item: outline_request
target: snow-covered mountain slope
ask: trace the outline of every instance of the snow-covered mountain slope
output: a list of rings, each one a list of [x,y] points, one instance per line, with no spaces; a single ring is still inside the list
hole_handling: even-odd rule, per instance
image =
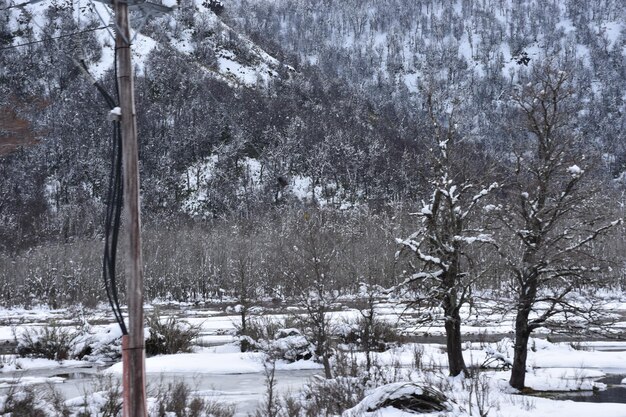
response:
[[[484,121],[494,118],[488,114],[509,98],[511,89],[528,77],[536,66],[552,66],[569,73],[580,94],[580,101],[584,109],[580,122],[584,135],[593,132],[594,140],[604,148],[614,176],[619,176],[626,168],[622,138],[626,125],[626,11],[623,0],[582,1],[574,0],[422,0],[349,0],[338,2],[323,0],[231,0],[227,5],[224,19],[238,30],[259,39],[267,39],[299,58],[302,67],[308,66],[324,73],[327,80],[340,80],[374,101],[398,107],[423,108],[426,94],[438,90],[466,106],[473,119],[468,124],[476,137],[489,137],[491,129]],[[453,106],[441,105],[449,110]]]
[[[579,111],[573,112],[572,131],[599,149],[604,172],[621,179],[626,171],[626,33],[626,10],[619,0],[594,1],[556,0],[344,0],[225,0],[221,15],[215,15],[208,0],[181,0],[173,13],[143,22],[134,15],[132,26],[142,28],[133,41],[139,129],[143,137],[142,164],[148,206],[200,215],[252,207],[251,200],[266,203],[303,201],[342,207],[417,197],[429,168],[424,157],[432,140],[425,97],[430,93],[443,122],[454,107],[458,131],[474,147],[478,157],[506,160],[505,147],[514,137],[506,125],[514,90],[534,79],[533,69],[540,66],[569,73]],[[112,91],[113,41],[107,29],[111,18],[109,8],[98,2],[45,0],[22,9],[10,9],[8,31],[0,19],[0,45],[25,43],[90,29],[88,36],[66,38],[32,50],[33,63],[27,63],[26,48],[18,48],[0,69],[9,90],[54,104],[40,124],[48,134],[44,143],[58,144],[60,157],[82,149],[93,173],[78,172],[70,162],[43,158],[41,177],[51,180],[70,176],[72,189],[101,191],[102,169],[97,159],[105,155],[99,113],[102,102],[94,88],[83,81],[71,60],[59,63],[57,48],[86,61],[90,69]],[[85,147],[85,131],[91,132],[92,147]],[[51,123],[64,114],[64,125]],[[69,16],[54,9],[69,7]]]
[[[463,73],[478,77],[510,77],[521,61],[524,67],[544,56],[559,56],[576,60],[589,67],[607,66],[600,53],[622,59],[626,56],[626,8],[621,0],[608,0],[588,3],[572,0],[524,1],[502,0],[409,1],[405,0],[351,0],[340,2],[309,0],[296,3],[290,0],[233,0],[227,9],[232,19],[242,31],[259,33],[271,38],[285,48],[298,54],[302,60],[314,65],[325,66],[327,61],[333,59],[337,61],[336,74],[356,82],[378,83],[381,78],[404,84],[410,91],[416,91],[420,84],[416,82],[429,72],[448,77]]]
[[[224,22],[200,0],[192,0],[183,4],[171,13],[147,24],[143,36],[151,38],[157,41],[153,47],[160,48],[168,48],[186,56],[191,64],[199,66],[214,76],[232,86],[266,86],[273,77],[277,77],[281,64],[278,60],[266,52],[249,39],[234,30]]]
[[[136,11],[131,13],[131,27],[141,31],[132,31],[133,56],[136,72],[141,75],[151,51],[160,48],[166,48],[177,54],[185,55],[190,64],[200,66],[213,76],[234,87],[243,86],[249,87],[266,85],[272,78],[277,76],[281,63],[247,38],[237,33],[199,0],[193,0],[177,7],[175,2],[165,2],[174,10],[170,13],[146,19]],[[112,68],[114,60],[114,24],[111,7],[99,2],[77,2],[62,4],[55,0],[45,0],[36,3],[10,9],[6,15],[9,29],[14,35],[11,44],[16,45],[54,37],[65,37],[69,34],[92,29],[101,48],[96,58],[88,63],[90,72],[98,79],[107,71]],[[60,9],[71,10],[75,21],[73,30],[54,13]],[[83,45],[76,48],[75,59],[84,59],[81,49],[95,47]]]

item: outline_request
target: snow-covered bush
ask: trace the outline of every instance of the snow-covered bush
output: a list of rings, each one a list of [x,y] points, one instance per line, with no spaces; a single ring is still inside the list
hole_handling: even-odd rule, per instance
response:
[[[381,352],[389,349],[402,343],[403,339],[394,326],[390,326],[389,323],[377,319],[369,320],[364,317],[354,320],[347,320],[336,326],[336,332],[340,343],[356,346],[358,349]]]
[[[163,354],[172,354],[191,351],[193,341],[198,335],[200,331],[200,326],[192,325],[188,322],[183,320],[178,320],[174,317],[170,317],[163,321],[159,318],[158,312],[156,312],[147,318],[147,322],[149,329],[149,336],[145,342],[146,356],[153,356]]]
[[[511,368],[512,364],[512,359],[510,354],[514,343],[510,338],[505,337],[493,345],[486,346],[484,350],[485,354],[485,359],[480,368],[493,368],[507,370]]]
[[[298,329],[292,328],[287,329],[280,329],[276,334],[275,339],[269,343],[269,351],[274,357],[285,360],[290,362],[294,362],[302,359],[307,360],[314,356],[314,346],[308,341],[306,337],[302,335]]]
[[[241,335],[239,339],[241,351],[243,352],[252,350],[265,352],[273,358],[290,362],[294,362],[300,360],[307,360],[313,357],[314,353],[314,347],[302,333],[297,328],[280,328],[281,323],[269,320],[251,322],[248,328],[250,331],[245,335]],[[260,326],[260,322],[267,322],[267,326]]]
[[[0,415],[27,415],[35,417],[45,417],[45,412],[40,408],[33,388],[28,386],[18,392],[12,388],[6,395],[0,396]]]
[[[267,353],[275,359],[284,360],[289,362],[293,362],[304,359],[310,359],[314,354],[314,347],[298,328],[288,326],[293,323],[292,320],[277,321],[262,317],[258,317],[248,323],[245,332],[240,333],[239,340],[241,352],[252,351],[262,351]]]
[[[110,324],[103,329],[100,325],[97,329],[84,322],[82,327],[61,326],[54,321],[43,327],[26,327],[20,332],[15,334],[17,345],[17,354],[22,357],[43,358],[54,360],[74,359],[95,362],[107,362],[119,360],[122,354],[121,345],[122,332],[117,324]],[[145,343],[147,356],[152,356],[160,354],[171,354],[191,351],[193,340],[199,335],[200,327],[192,325],[185,321],[171,317],[162,322],[156,314],[147,318],[147,323],[149,330]]]
[[[49,325],[41,327],[26,327],[20,334],[15,334],[15,338],[17,343],[16,352],[19,356],[23,357],[42,358],[61,361],[71,358],[76,344],[76,333],[74,329],[62,326],[53,321]]]
[[[121,356],[121,338],[122,334],[117,324],[108,325],[105,329],[100,328],[95,329],[86,323],[81,327],[62,326],[55,322],[41,327],[26,327],[19,333],[14,334],[17,343],[16,352],[20,357],[42,358],[59,361],[69,359],[83,360],[92,362],[105,361],[105,362],[118,360]]]
[[[241,352],[257,351],[262,350],[262,346],[254,339],[252,337],[245,335],[241,335],[238,340]]]
[[[122,332],[118,324],[114,323],[106,326],[104,329],[100,328],[94,330],[90,325],[85,325],[82,332],[75,338],[75,351],[82,351],[85,353],[81,360],[92,362],[112,362],[120,359],[122,354],[121,343]]]
[[[239,337],[241,352],[265,350],[267,347],[267,341],[274,340],[278,331],[285,326],[284,322],[279,321],[260,316],[248,321],[245,330],[240,327],[237,328],[237,332]]]

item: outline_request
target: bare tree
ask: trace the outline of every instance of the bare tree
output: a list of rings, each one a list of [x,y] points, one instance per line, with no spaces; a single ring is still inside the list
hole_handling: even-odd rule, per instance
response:
[[[601,260],[591,254],[591,244],[620,222],[606,220],[606,210],[598,208],[589,172],[592,167],[584,154],[585,144],[575,125],[575,117],[580,98],[569,74],[556,68],[551,62],[535,65],[530,82],[514,91],[511,101],[520,120],[515,126],[520,139],[514,152],[514,180],[506,189],[511,194],[509,202],[496,208],[501,223],[509,233],[501,241],[500,250],[512,274],[512,280],[517,300],[516,305],[514,357],[510,385],[518,389],[524,389],[528,342],[532,332],[556,319],[565,320],[572,314],[590,321],[596,321],[598,311],[588,302],[582,303],[573,297],[575,291],[591,284],[594,273],[600,271]]]
[[[473,213],[490,191],[497,187],[496,183],[486,188],[481,188],[467,175],[468,171],[459,168],[467,157],[463,153],[469,149],[461,146],[461,138],[456,129],[454,111],[450,114],[447,121],[441,121],[435,111],[434,94],[428,91],[427,103],[434,142],[433,160],[434,176],[428,181],[432,192],[431,197],[416,214],[421,220],[418,230],[406,239],[397,239],[405,251],[411,254],[410,264],[413,273],[405,280],[405,284],[417,284],[424,294],[417,302],[443,309],[445,325],[447,351],[450,375],[455,376],[462,373],[468,374],[462,353],[460,308],[469,301],[473,282],[476,276],[469,273],[470,254],[469,249],[470,244],[492,243],[491,236],[478,229],[472,228],[470,220]]]
[[[258,257],[262,251],[262,248],[256,246],[253,241],[253,237],[244,231],[238,229],[238,235],[234,237],[232,244],[232,256],[229,263],[229,276],[236,297],[238,302],[238,313],[241,319],[240,328],[241,334],[246,335],[250,309],[253,303],[257,300],[259,288],[261,284],[259,273],[261,270]]]
[[[292,290],[298,305],[304,308],[305,312],[301,317],[301,322],[305,330],[305,334],[315,346],[315,354],[324,367],[325,378],[331,379],[332,375],[330,360],[332,353],[332,327],[329,313],[338,296],[336,287],[340,273],[340,255],[338,237],[333,231],[333,222],[329,219],[330,213],[321,210],[312,212],[304,212],[300,219],[296,219],[294,244],[285,253],[284,271],[285,279],[292,282]]]
[[[250,308],[259,300],[266,282],[265,276],[266,268],[267,247],[263,230],[252,222],[240,222],[237,227],[231,229],[230,256],[228,263],[228,277],[235,297],[238,303],[238,312],[241,319],[240,328],[241,334],[245,335],[248,330],[248,322],[250,318]]]
[[[281,413],[282,408],[278,397],[277,388],[277,381],[275,373],[276,367],[276,359],[270,356],[263,364],[264,368],[265,384],[265,395],[262,402],[255,411],[254,417],[278,417]]]

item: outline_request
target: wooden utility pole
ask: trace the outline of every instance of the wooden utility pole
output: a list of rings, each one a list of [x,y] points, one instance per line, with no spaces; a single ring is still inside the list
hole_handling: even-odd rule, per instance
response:
[[[131,57],[130,32],[128,14],[128,2],[124,0],[113,0],[116,24],[116,38],[117,76],[121,114],[122,152],[124,187],[124,203],[126,210],[129,240],[127,262],[128,334],[124,348],[124,368],[124,396],[127,403],[123,408],[127,417],[146,417],[144,342],[143,287],[143,268],[140,231],[141,227],[139,189],[138,147],[135,108],[133,75]]]

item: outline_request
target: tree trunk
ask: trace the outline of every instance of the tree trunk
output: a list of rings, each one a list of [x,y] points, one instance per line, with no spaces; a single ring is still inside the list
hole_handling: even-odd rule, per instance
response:
[[[241,333],[244,335],[246,335],[247,329],[247,318],[246,320],[247,309],[246,307],[242,305],[241,308],[240,312],[241,322]]]
[[[520,390],[524,389],[526,368],[528,342],[532,330],[529,327],[529,317],[532,305],[536,296],[537,287],[536,274],[533,273],[529,278],[525,280],[525,283],[520,290],[520,299],[518,303],[515,325],[515,337],[514,356],[511,377],[509,383],[512,387]]]
[[[446,312],[446,319],[445,323],[446,337],[447,355],[449,363],[449,368],[450,376],[457,376],[462,372],[466,375],[468,375],[462,352],[461,327],[461,319],[457,308],[450,312]]]
[[[521,390],[525,387],[525,379],[528,343],[530,335],[530,331],[528,328],[528,320],[529,310],[524,309],[520,309],[517,314],[516,319],[516,331],[514,351],[514,356],[511,375],[509,383],[512,387]]]
[[[525,269],[521,279],[522,284],[519,290],[519,295],[515,325],[515,337],[514,356],[511,377],[509,383],[512,387],[520,390],[524,389],[526,368],[528,342],[532,329],[529,324],[529,316],[537,296],[538,284],[538,272],[536,267],[532,267]],[[534,251],[527,251],[524,256],[524,260],[526,264],[534,265]]]
[[[328,379],[332,379],[332,375],[330,363],[329,358],[327,353],[325,352],[322,357],[323,366],[324,368],[325,378]]]
[[[324,369],[325,379],[332,379],[332,373],[329,358],[329,349],[327,345],[327,342],[325,334],[321,333],[317,337],[316,356],[321,359]]]
[[[458,250],[450,257],[449,268],[445,273],[442,280],[442,286],[445,290],[442,306],[444,310],[445,318],[446,342],[450,376],[456,376],[463,372],[465,376],[469,376],[464,360],[462,352],[461,325],[461,319],[459,311],[459,303],[456,285],[459,279],[458,272]]]
[[[328,336],[326,331],[325,312],[320,309],[318,312],[315,329],[316,334],[315,336],[316,342],[315,353],[318,358],[321,358],[324,369],[325,377],[327,379],[332,379],[332,374],[329,357],[330,355],[330,350]]]

